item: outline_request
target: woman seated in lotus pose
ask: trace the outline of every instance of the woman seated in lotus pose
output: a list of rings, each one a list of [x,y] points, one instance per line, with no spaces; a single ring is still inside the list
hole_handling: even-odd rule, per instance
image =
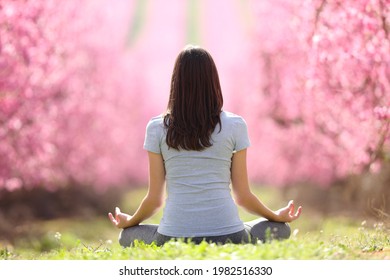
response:
[[[262,201],[251,192],[248,180],[246,160],[247,149],[250,145],[246,123],[241,116],[222,110],[223,100],[217,68],[210,54],[202,47],[188,46],[181,51],[176,60],[172,76],[169,101],[166,112],[162,115],[152,118],[147,125],[144,147],[148,152],[149,166],[149,184],[147,193],[134,215],[122,213],[117,206],[114,214],[108,212],[108,217],[114,226],[122,229],[118,240],[123,247],[130,246],[136,240],[149,244],[153,242],[160,245],[172,239],[182,239],[197,243],[203,240],[223,244],[227,242],[242,243],[264,241],[268,231],[274,239],[287,239],[290,235],[289,223],[300,217],[301,206],[295,212],[293,200],[287,206],[275,211],[270,210]],[[165,186],[167,193],[163,215],[159,225],[140,224],[152,215],[164,204]],[[240,220],[237,205],[261,218],[245,223]]]

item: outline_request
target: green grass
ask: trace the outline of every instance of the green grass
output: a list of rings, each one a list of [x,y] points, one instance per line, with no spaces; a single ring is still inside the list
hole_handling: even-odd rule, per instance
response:
[[[133,247],[124,249],[120,247],[117,241],[119,230],[113,228],[103,212],[101,217],[88,220],[66,219],[35,223],[31,225],[31,234],[18,240],[13,245],[0,241],[0,259],[19,260],[36,260],[107,260],[133,259],[140,260],[171,260],[175,259],[194,260],[217,260],[284,259],[295,259],[299,260],[312,259],[368,259],[390,259],[390,232],[383,223],[365,221],[340,217],[327,218],[304,212],[299,220],[291,224],[293,234],[289,240],[281,241],[274,241],[256,244],[236,245],[232,244],[220,245],[203,243],[197,245],[180,242],[169,242],[161,247],[139,243]],[[120,205],[125,209],[134,209],[146,190],[139,190],[130,193]],[[275,193],[266,193],[262,199],[274,209],[284,202],[274,203]],[[241,210],[240,214],[243,220],[249,220],[254,218]],[[157,223],[161,214],[160,213],[147,222]],[[128,205],[130,196],[135,203]]]

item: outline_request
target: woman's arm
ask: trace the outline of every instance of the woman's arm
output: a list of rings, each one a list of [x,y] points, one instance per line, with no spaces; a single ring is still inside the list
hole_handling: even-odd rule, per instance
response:
[[[119,228],[125,228],[137,225],[148,218],[152,216],[161,206],[163,202],[164,187],[165,181],[165,170],[162,155],[156,153],[148,152],[149,162],[149,187],[148,192],[142,201],[140,205],[134,214],[135,215],[129,215],[121,212],[117,206],[115,212],[115,216],[111,213],[108,214],[109,218],[114,225]]]
[[[253,194],[251,190],[250,190],[247,172],[246,157],[246,149],[234,153],[232,159],[231,176],[232,184],[232,188],[234,197],[237,204],[242,207],[249,212],[263,217],[271,221],[284,222],[290,222],[298,218],[301,212],[301,208],[300,206],[295,214],[294,211],[294,204],[291,200],[287,206],[276,211],[273,211],[263,204],[259,198]]]

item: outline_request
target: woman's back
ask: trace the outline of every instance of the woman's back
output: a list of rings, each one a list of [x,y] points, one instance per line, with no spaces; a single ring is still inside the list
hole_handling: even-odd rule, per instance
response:
[[[148,124],[144,148],[151,152],[162,154],[166,171],[167,197],[164,214],[159,227],[158,232],[165,235],[177,237],[204,236],[215,236],[233,233],[244,229],[243,224],[239,218],[237,208],[230,193],[231,161],[233,152],[247,148],[250,144],[249,142],[246,123],[241,117],[228,112],[221,112],[221,117],[222,130],[218,124],[211,136],[212,146],[200,151],[169,148],[166,142],[166,130],[161,116],[152,119]]]
[[[155,241],[160,245],[174,237],[189,237],[196,242],[204,240],[221,243],[230,242],[237,243],[260,240],[265,240],[265,234],[268,227],[279,238],[288,238],[291,229],[284,223],[297,219],[301,211],[301,207],[294,215],[294,205],[292,201],[284,208],[274,211],[265,206],[250,190],[246,167],[246,149],[250,144],[245,121],[239,116],[222,111],[223,99],[217,69],[211,56],[205,49],[189,46],[180,52],[176,60],[171,80],[171,88],[167,109],[163,116],[155,117],[148,123],[144,147],[148,151],[149,165],[149,181],[148,192],[133,216],[122,212],[119,208],[115,208],[115,216],[111,213],[107,214],[115,227],[123,228],[119,239],[121,246],[129,246],[135,240],[142,240],[148,244]],[[152,216],[163,203],[164,189],[165,184],[168,192],[163,216],[159,225],[142,225],[143,221]],[[258,220],[243,224],[239,217],[235,201],[246,210],[263,217],[271,221]],[[230,181],[235,200],[231,196]]]

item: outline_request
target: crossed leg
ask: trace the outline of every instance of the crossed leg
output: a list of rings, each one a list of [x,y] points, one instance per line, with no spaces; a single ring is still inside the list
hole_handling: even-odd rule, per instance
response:
[[[217,243],[225,243],[234,240],[238,240],[238,242],[234,241],[233,243],[246,243],[250,242],[254,244],[258,241],[264,242],[268,240],[280,239],[288,239],[291,233],[291,229],[287,223],[273,222],[260,217],[259,219],[244,223],[245,229],[243,232],[243,236],[236,236],[242,232],[229,235],[209,237],[196,237],[188,240],[196,241],[194,243],[199,243],[204,239],[212,242],[216,239]],[[146,244],[150,244],[154,242],[158,245],[162,245],[171,239],[175,239],[176,238],[162,235],[157,232],[158,226],[157,224],[141,224],[141,225],[130,227],[122,230],[119,236],[119,242],[121,246],[126,247],[131,246],[135,240],[142,241]]]

